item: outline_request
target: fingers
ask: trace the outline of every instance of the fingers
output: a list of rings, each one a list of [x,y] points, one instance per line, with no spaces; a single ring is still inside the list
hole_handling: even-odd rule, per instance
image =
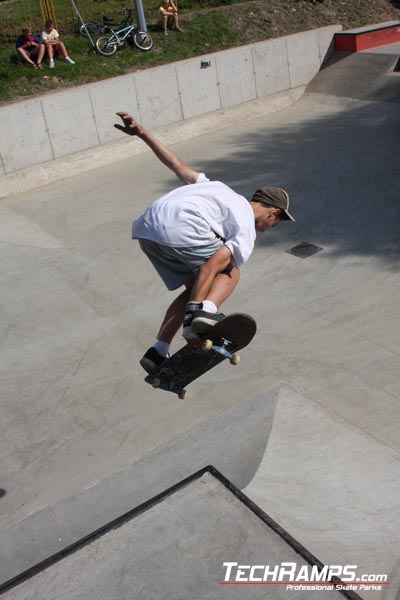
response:
[[[114,124],[114,127],[119,130],[129,135],[130,134],[131,136],[134,132],[134,129],[136,125],[136,124],[133,118],[129,113],[123,111],[115,113],[123,120],[123,125],[119,124]]]
[[[116,114],[121,117],[121,118],[124,122],[127,121],[131,122],[135,122],[133,118],[129,113],[125,112],[117,112]]]
[[[116,114],[121,118],[125,125],[132,123],[133,119],[128,113],[124,112],[117,112]]]

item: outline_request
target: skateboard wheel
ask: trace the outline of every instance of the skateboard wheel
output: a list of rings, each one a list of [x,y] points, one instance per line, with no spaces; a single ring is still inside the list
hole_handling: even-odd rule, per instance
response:
[[[158,378],[154,378],[153,382],[152,383],[152,387],[155,388],[159,388],[161,383],[160,379]]]
[[[188,391],[184,389],[179,392],[178,397],[179,399],[184,400],[186,396],[187,392]]]
[[[203,344],[202,347],[203,350],[206,351],[210,351],[213,345],[213,344],[212,340],[208,339],[206,339]]]
[[[240,355],[239,355],[235,353],[232,356],[231,360],[230,358],[230,363],[233,365],[237,365],[240,361]]]

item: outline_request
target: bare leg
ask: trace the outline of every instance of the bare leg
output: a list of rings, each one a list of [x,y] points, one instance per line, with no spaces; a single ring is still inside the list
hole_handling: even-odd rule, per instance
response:
[[[240,270],[233,265],[229,272],[224,272],[217,274],[205,298],[196,297],[196,293],[192,294],[191,300],[195,302],[201,302],[204,300],[210,300],[219,308],[224,301],[232,294],[240,278]]]
[[[45,47],[44,44],[41,44],[39,47],[38,57],[37,60],[37,64],[38,66],[41,65],[42,60],[44,56],[45,51]]]
[[[68,56],[68,54],[65,46],[63,42],[58,42],[58,48],[64,58]]]
[[[53,50],[53,45],[48,43],[46,46],[46,49],[49,61],[51,61],[52,60],[54,55]]]
[[[18,53],[23,59],[24,60],[31,65],[35,65],[35,64],[31,59],[29,55],[24,49],[20,47],[21,48],[17,48],[17,51]]]
[[[240,279],[240,270],[236,267],[232,267],[231,271],[226,273],[224,272],[217,275],[213,284],[208,294],[206,299],[211,301],[219,308],[224,301],[231,295]]]
[[[186,284],[186,288],[170,305],[166,313],[157,335],[157,339],[163,342],[170,344],[172,340],[182,325],[186,310],[186,304],[191,298],[191,294],[194,278]],[[231,294],[235,288],[240,278],[240,270],[233,266],[230,271],[226,273],[219,273],[216,277],[206,298],[214,302],[218,308]]]
[[[187,302],[189,301],[193,280],[192,280],[186,284],[186,288],[171,304],[168,308],[156,338],[159,340],[170,344],[183,322]]]
[[[173,16],[174,26],[177,31],[182,31],[179,27],[179,18],[178,13],[174,13]]]

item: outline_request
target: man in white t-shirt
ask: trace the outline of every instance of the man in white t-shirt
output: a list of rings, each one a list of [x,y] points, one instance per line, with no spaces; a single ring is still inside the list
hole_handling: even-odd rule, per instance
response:
[[[195,345],[199,334],[225,316],[217,309],[231,294],[239,281],[240,271],[252,252],[257,233],[276,226],[283,220],[294,220],[288,210],[290,196],[281,188],[260,188],[249,201],[221,182],[209,180],[204,173],[200,173],[188,166],[126,112],[119,112],[123,125],[115,124],[116,128],[127,134],[139,137],[149,146],[154,153],[185,185],[174,189],[151,204],[146,211],[133,222],[132,237],[138,239],[141,247],[156,269],[168,289],[173,290],[184,285],[185,289],[172,303],[167,311],[155,341],[140,361],[147,372],[164,361],[168,354],[171,341],[183,322],[183,336]]]

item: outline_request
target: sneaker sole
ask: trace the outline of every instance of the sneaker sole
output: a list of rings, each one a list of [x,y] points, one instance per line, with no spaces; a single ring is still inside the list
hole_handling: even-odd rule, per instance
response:
[[[157,365],[151,361],[150,361],[146,359],[141,359],[140,362],[140,364],[144,370],[148,373],[149,373],[157,367]]]
[[[149,373],[158,367],[160,367],[169,357],[170,359],[170,354],[168,354],[168,355],[163,361],[158,364],[157,364],[149,359],[145,358],[140,359],[139,363],[146,372]]]
[[[193,321],[191,327],[192,331],[197,334],[201,334],[217,324],[219,322],[214,320],[205,318],[198,318]]]

